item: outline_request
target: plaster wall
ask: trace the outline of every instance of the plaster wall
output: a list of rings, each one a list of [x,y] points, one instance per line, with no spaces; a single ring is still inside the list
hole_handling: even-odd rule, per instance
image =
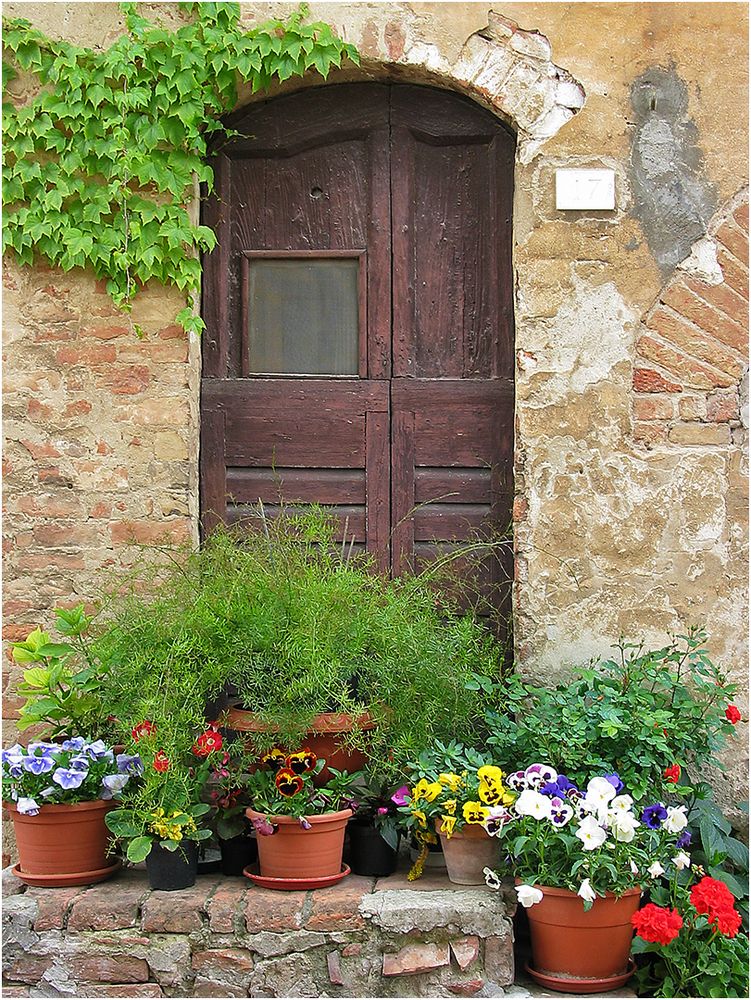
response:
[[[688,623],[708,623],[711,653],[731,670],[743,690],[737,701],[747,719],[747,566],[745,373],[747,369],[747,9],[744,3],[478,3],[312,3],[312,17],[327,20],[360,49],[364,67],[332,75],[331,80],[389,77],[456,88],[495,110],[519,131],[514,234],[517,355],[517,413],[515,638],[521,670],[547,680],[594,656],[605,655],[620,634],[656,643]],[[136,303],[134,319],[148,334],[138,341],[90,275],[21,269],[5,262],[5,637],[17,638],[59,601],[91,597],[99,568],[128,562],[127,539],[196,538],[199,346],[173,325],[180,298],[155,286]],[[110,43],[122,29],[116,4],[4,4],[5,14],[26,16],[42,29],[89,45]],[[564,166],[601,166],[615,169],[617,210],[610,212],[560,212],[554,206],[554,170]],[[739,732],[727,777],[718,779],[728,805],[745,794],[745,732]],[[292,3],[243,3],[246,22],[292,11]],[[679,278],[688,282],[682,308],[658,309]],[[685,296],[710,302],[701,322],[686,313]],[[6,661],[6,714],[13,714],[15,671]],[[176,5],[142,5],[170,22],[179,18]]]

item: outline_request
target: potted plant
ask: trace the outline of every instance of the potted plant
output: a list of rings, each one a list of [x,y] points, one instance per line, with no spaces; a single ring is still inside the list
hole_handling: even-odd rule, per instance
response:
[[[379,877],[388,876],[396,870],[400,835],[401,816],[398,809],[406,801],[405,797],[409,790],[406,785],[392,792],[393,787],[370,775],[365,781],[363,787],[357,790],[357,806],[348,826],[349,854],[348,859],[353,874]]]
[[[88,884],[104,880],[119,868],[121,862],[107,858],[109,837],[105,818],[134,775],[139,775],[143,767],[137,755],[116,754],[101,740],[90,742],[83,737],[75,736],[58,743],[35,741],[24,747],[18,744],[2,751],[2,775],[3,805],[11,814],[20,858],[13,872],[27,884],[53,887]]]
[[[495,817],[504,813],[513,796],[504,784],[505,773],[477,751],[454,741],[446,745],[437,741],[434,746],[423,752],[410,768],[414,781],[406,801],[400,810],[422,849],[410,874],[410,878],[420,877],[435,833],[442,847],[449,879],[457,884],[484,884],[484,868],[498,864],[499,847],[487,829],[494,830]]]
[[[245,811],[257,834],[260,875],[245,871],[250,878],[262,885],[280,889],[313,888],[334,884],[349,874],[350,868],[342,865],[344,838],[347,823],[353,813],[353,786],[359,777],[332,770],[331,781],[318,787],[313,780],[326,764],[306,748],[289,755],[270,760],[249,776],[247,789],[252,805]]]
[[[216,725],[210,725],[191,743],[189,753],[185,752],[184,734],[171,732],[167,721],[160,726],[148,718],[133,727],[131,735],[138,747],[144,768],[143,781],[123,797],[122,806],[107,815],[106,822],[113,834],[126,844],[126,859],[135,864],[145,861],[151,888],[165,890],[183,889],[195,883],[199,843],[211,837],[211,830],[200,822],[210,811],[209,804],[201,800],[212,767],[223,758],[223,738]]]
[[[68,641],[54,642],[49,634],[38,628],[29,633],[25,640],[10,644],[13,661],[25,667],[17,693],[27,699],[19,711],[18,728],[22,731],[34,726],[37,733],[54,739],[76,734],[92,739],[109,737],[114,732],[106,701],[102,696],[102,684],[110,665],[95,654],[87,637],[92,620],[85,613],[84,605],[80,604],[71,609],[56,608],[55,629]]]
[[[258,854],[255,836],[251,836],[252,829],[244,813],[250,801],[243,783],[253,764],[251,757],[245,750],[240,741],[225,742],[226,755],[213,766],[209,774],[206,793],[211,809],[208,820],[221,855],[221,871],[226,876],[242,876],[245,868],[257,861]]]
[[[508,785],[516,796],[493,832],[511,856],[516,876],[516,893],[530,920],[532,963],[527,969],[534,980],[547,988],[570,993],[601,992],[619,987],[633,974],[633,963],[629,964],[632,930],[631,917],[638,907],[642,888],[653,884],[671,866],[678,864],[676,838],[686,827],[686,806],[667,806],[659,800],[638,807],[616,773],[591,777],[583,791],[550,765],[536,763],[509,776]],[[489,868],[486,874],[489,886],[500,887],[498,873]]]

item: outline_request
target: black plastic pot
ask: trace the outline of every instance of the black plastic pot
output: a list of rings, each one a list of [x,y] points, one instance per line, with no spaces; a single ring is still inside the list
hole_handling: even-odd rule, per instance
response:
[[[197,859],[198,855],[197,844],[192,841],[183,841],[175,852],[171,852],[154,843],[146,861],[146,867],[149,880],[150,888],[154,890],[171,891],[187,888],[195,884],[197,872]]]
[[[360,823],[349,823],[349,862],[352,872],[359,875],[380,877],[393,874],[397,866],[397,851],[389,846],[374,826]]]
[[[230,839],[219,841],[221,853],[221,870],[224,875],[231,876],[242,876],[245,867],[256,862],[258,858],[258,853],[256,840],[245,835],[239,835]]]

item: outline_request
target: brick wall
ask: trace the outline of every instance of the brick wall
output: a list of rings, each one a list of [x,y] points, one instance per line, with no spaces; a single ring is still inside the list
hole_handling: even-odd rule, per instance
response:
[[[678,269],[644,319],[643,331],[637,340],[632,399],[635,440],[649,449],[662,445],[695,446],[718,446],[731,444],[733,432],[741,426],[741,384],[748,367],[748,320],[749,298],[748,253],[749,206],[747,192],[722,211],[711,233],[721,277]]]

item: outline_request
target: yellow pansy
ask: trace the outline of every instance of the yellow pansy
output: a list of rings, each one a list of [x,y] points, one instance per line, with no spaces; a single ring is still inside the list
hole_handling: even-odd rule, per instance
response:
[[[428,802],[434,801],[443,789],[439,782],[429,782],[425,779],[421,779],[413,789],[413,799],[422,799]]]
[[[455,815],[457,804],[457,799],[449,799],[444,804],[444,811],[450,815]]]
[[[493,765],[484,765],[478,769],[477,774],[478,778],[482,781],[485,781],[492,784],[501,783],[505,775],[501,768]]]
[[[482,824],[489,814],[490,810],[479,801],[467,801],[463,807],[463,814],[465,821],[469,824]]]
[[[457,791],[462,783],[462,778],[458,775],[454,773],[445,773],[445,772],[438,775],[438,782],[452,791]]]
[[[452,836],[456,822],[456,817],[451,815],[444,815],[441,817],[442,823],[440,830],[441,833],[445,834],[448,839]]]
[[[419,823],[420,827],[425,828],[427,827],[427,821],[426,816],[424,812],[420,810],[412,810],[412,815]]]

